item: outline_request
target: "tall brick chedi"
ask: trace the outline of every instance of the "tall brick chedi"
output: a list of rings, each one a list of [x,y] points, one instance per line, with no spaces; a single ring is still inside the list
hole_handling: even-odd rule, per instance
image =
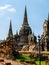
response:
[[[24,43],[28,43],[28,35],[31,34],[32,34],[31,28],[30,27],[28,23],[27,14],[26,8],[25,6],[25,10],[23,23],[19,33],[20,37],[20,42]]]

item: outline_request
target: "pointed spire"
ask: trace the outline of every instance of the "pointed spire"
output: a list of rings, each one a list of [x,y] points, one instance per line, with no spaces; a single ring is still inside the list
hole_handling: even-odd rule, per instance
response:
[[[49,20],[49,12],[48,14],[48,22]]]
[[[23,25],[28,25],[27,13],[26,7],[25,5],[25,9],[24,16]]]
[[[8,37],[12,37],[13,35],[12,28],[12,24],[10,19],[10,24],[9,28]]]

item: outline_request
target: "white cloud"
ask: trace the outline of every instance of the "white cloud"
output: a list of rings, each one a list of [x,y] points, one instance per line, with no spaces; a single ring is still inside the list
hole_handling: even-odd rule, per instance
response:
[[[6,6],[0,6],[0,10],[4,10],[9,8],[10,7],[12,6],[8,4],[4,5]]]
[[[5,10],[11,12],[16,12],[16,9],[11,6],[13,5],[7,4],[3,6],[0,6],[0,10],[4,11]]]
[[[7,10],[11,12],[16,12],[16,9],[12,8],[11,8]]]

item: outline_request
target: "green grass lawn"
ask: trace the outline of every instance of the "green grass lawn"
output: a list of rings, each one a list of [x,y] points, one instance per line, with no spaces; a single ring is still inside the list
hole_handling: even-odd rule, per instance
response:
[[[46,65],[45,61],[41,61],[41,65]],[[39,61],[36,61],[36,64],[39,65]]]
[[[22,56],[16,58],[16,60],[19,60],[17,61],[21,60],[30,62],[34,62],[38,65],[39,65],[39,60],[33,59],[32,59],[29,57],[24,55],[20,55]],[[41,65],[46,65],[45,62],[46,61],[41,61]]]
[[[24,56],[26,55],[22,55],[18,57],[17,56],[16,60],[21,60],[28,61],[26,60],[30,61],[30,57]]]

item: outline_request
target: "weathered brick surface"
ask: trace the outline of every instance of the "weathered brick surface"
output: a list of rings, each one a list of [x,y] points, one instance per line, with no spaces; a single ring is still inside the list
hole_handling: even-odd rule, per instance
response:
[[[4,59],[5,58],[0,58],[0,60],[5,60],[1,62],[0,61],[0,65],[6,65],[8,63],[12,65],[37,65],[33,62],[34,63],[28,63],[20,61],[16,61]]]

